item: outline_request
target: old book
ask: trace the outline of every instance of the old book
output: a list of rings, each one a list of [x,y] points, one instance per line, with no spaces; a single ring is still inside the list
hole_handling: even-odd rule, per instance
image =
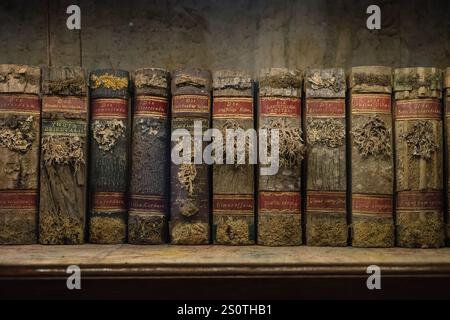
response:
[[[39,157],[40,123],[41,102],[39,95],[40,91],[41,71],[39,67],[20,65],[0,65],[0,244],[29,244],[37,242],[38,194]]]
[[[349,76],[350,98],[350,128],[351,178],[351,214],[352,245],[356,247],[392,247],[395,243],[393,208],[394,174],[393,169],[393,156],[392,107],[391,99],[392,87],[392,71],[391,67],[373,66],[353,67]]]
[[[450,186],[450,177],[449,179],[450,163],[449,149],[450,143],[450,119],[449,121],[450,115],[450,67],[447,68],[445,74],[444,87],[444,91],[445,123],[445,128],[447,148],[446,147],[447,153],[446,157],[447,165],[447,193],[448,191],[447,200],[447,232],[446,230],[447,245],[450,245]]]
[[[421,248],[438,247],[444,243],[443,206],[443,162],[443,135],[441,106],[442,88],[442,71],[435,68],[403,68],[395,69],[394,76],[395,107],[394,112],[395,134],[396,180],[396,227],[397,245],[403,247],[417,247]]]
[[[307,145],[306,164],[307,168],[306,207],[306,240],[308,246],[347,246],[348,232],[346,210],[346,131],[345,108],[346,82],[344,70],[339,68],[331,69],[312,69],[305,73],[305,93],[306,97],[305,120],[305,126]]]
[[[171,125],[172,129],[171,176],[171,214],[170,229],[171,243],[176,244],[208,244],[210,236],[210,220],[209,216],[210,208],[210,189],[209,168],[202,158],[202,154],[206,144],[196,143],[193,137],[196,123],[200,134],[209,128],[211,112],[210,108],[211,76],[209,71],[194,69],[181,69],[172,72],[172,118]],[[174,153],[185,156],[183,160],[178,163],[174,161]],[[190,144],[183,146],[182,141],[186,141]]]
[[[301,97],[302,77],[300,71],[281,68],[273,68],[271,69],[262,69],[259,74],[258,121],[258,130],[265,130],[268,155],[276,150],[276,146],[272,147],[271,140],[275,130],[278,130],[279,141],[278,152],[279,156],[278,171],[274,175],[262,174],[262,170],[271,165],[270,161],[259,163],[258,192],[258,244],[272,246],[300,245],[302,241],[301,196],[300,192],[301,180],[301,164],[305,148],[302,137],[301,122]],[[265,139],[260,135],[260,140]]]
[[[129,72],[121,70],[104,69],[91,72],[90,77],[91,99],[90,148],[90,197],[89,238],[91,243],[108,244],[122,243],[126,241],[127,223],[127,201],[128,173],[129,133],[128,113],[129,84]]]
[[[246,136],[245,131],[254,128],[253,87],[251,76],[246,71],[220,70],[213,73],[213,128],[219,129],[223,136],[222,145],[223,151],[222,158],[223,164],[214,164],[213,169],[213,243],[229,245],[246,245],[255,243],[254,198],[254,165],[250,164],[250,149],[257,143]],[[226,154],[227,130],[241,130],[235,132],[237,136],[233,142],[233,164],[226,164]],[[238,156],[238,149],[245,150],[244,156]]]
[[[42,107],[42,131],[41,154],[40,195],[40,244],[80,244],[84,242],[84,237],[86,210],[86,173],[87,151],[88,91],[86,78],[84,70],[78,67],[52,67],[43,69],[43,77],[42,90],[43,94]]]
[[[169,170],[168,153],[170,145],[169,112],[168,98],[169,94],[169,72],[162,69],[146,68],[136,70],[134,76],[134,85],[135,91],[133,121],[132,128],[131,176],[129,200],[128,227],[128,242],[132,244],[160,244],[167,241],[168,233],[168,204]]]

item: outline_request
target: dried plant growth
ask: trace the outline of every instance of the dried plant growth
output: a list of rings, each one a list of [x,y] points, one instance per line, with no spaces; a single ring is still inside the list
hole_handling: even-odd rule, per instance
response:
[[[250,154],[250,151],[253,147],[252,143],[249,138],[241,139],[239,137],[235,137],[233,141],[233,148],[234,158],[233,162],[235,167],[239,167],[239,164],[243,164],[248,163],[249,158]],[[229,119],[231,120],[226,120],[223,124],[220,129],[223,137],[222,141],[223,159],[226,159],[227,151],[226,153],[227,138],[226,140],[227,134],[226,135],[227,130],[241,130],[245,131],[245,129],[239,125],[238,121],[234,119]],[[238,150],[245,150],[245,154],[238,154]]]
[[[126,77],[119,77],[106,73],[106,74],[99,76],[92,74],[90,78],[91,82],[91,85],[92,89],[96,89],[100,87],[116,90],[124,89],[128,88],[128,78]]]
[[[353,81],[355,85],[381,86],[389,87],[391,84],[391,76],[387,74],[383,74],[361,73],[356,73],[354,74],[353,75]]]
[[[35,135],[33,131],[33,124],[34,116],[23,116],[9,115],[0,121],[0,147],[5,147],[12,151],[23,153],[27,152],[30,149],[35,138]]]
[[[355,128],[352,132],[354,138],[353,142],[357,147],[360,154],[365,158],[372,155],[374,156],[378,155],[389,156],[391,155],[391,130],[386,128],[386,124],[382,118],[378,115],[373,115],[366,122],[361,124]]]
[[[97,120],[92,124],[93,136],[94,139],[97,143],[100,150],[104,152],[110,152],[114,147],[117,143],[120,138],[125,136],[125,131],[126,127],[123,120],[112,119],[114,120]]]
[[[73,95],[80,95],[84,94],[84,88],[86,85],[85,80],[81,77],[76,77],[76,78],[49,80],[47,81],[48,87],[48,94],[53,95],[57,95],[64,92],[64,93],[68,92]]]
[[[180,74],[176,76],[175,80],[175,84],[177,87],[188,86],[198,87],[199,88],[206,87],[208,82],[206,78],[200,77],[196,77],[192,75],[184,74]]]
[[[310,84],[310,86],[313,90],[328,89],[329,89],[337,93],[340,92],[344,89],[345,79],[343,79],[343,75],[339,73],[333,73],[330,77],[324,78],[317,72],[315,72],[309,77],[305,80]]]
[[[83,228],[81,218],[50,212],[40,216],[40,243],[45,244],[79,244],[83,242]]]
[[[441,79],[438,73],[432,73],[429,71],[425,71],[425,73],[422,77],[418,72],[411,71],[411,72],[405,74],[401,74],[397,75],[395,81],[398,87],[409,87],[416,90],[422,87],[429,87],[433,88],[435,84],[438,89],[440,85]]]
[[[298,214],[264,214],[259,217],[258,230],[258,243],[262,245],[268,246],[301,245],[301,216]]]
[[[137,123],[139,127],[141,135],[144,135],[155,136],[159,133],[160,129],[160,122],[154,119],[150,118],[140,118]]]
[[[176,244],[187,244],[185,243],[194,244],[207,244],[209,241],[209,225],[206,223],[185,223],[179,222],[173,225],[171,232],[172,240],[171,238],[171,243]]]
[[[223,218],[217,223],[216,240],[219,244],[233,245],[248,244],[250,235],[248,222],[243,218],[236,218],[228,216]]]
[[[181,164],[179,169],[178,176],[178,180],[183,187],[187,192],[189,196],[192,196],[194,192],[194,182],[197,176],[197,170],[195,164]]]
[[[407,144],[412,156],[421,158],[427,160],[431,159],[432,154],[440,148],[436,142],[436,137],[434,132],[432,122],[424,120],[419,121],[415,122],[413,126],[409,129],[407,133],[401,136],[401,137]]]
[[[355,247],[379,247],[381,248],[394,246],[394,225],[392,217],[357,216],[353,216],[352,229],[352,245]]]
[[[43,160],[46,166],[63,165],[70,165],[74,168],[74,172],[77,173],[85,163],[84,148],[84,141],[80,137],[74,136],[45,136],[42,141],[42,150]]]
[[[126,226],[124,220],[120,218],[110,217],[92,217],[90,221],[90,238],[91,242],[101,244],[106,244],[121,243],[125,242]]]
[[[331,119],[308,119],[308,124],[307,139],[309,145],[320,144],[324,145],[331,148],[335,148],[339,147],[343,145],[345,141],[345,129],[343,120],[330,118]]]

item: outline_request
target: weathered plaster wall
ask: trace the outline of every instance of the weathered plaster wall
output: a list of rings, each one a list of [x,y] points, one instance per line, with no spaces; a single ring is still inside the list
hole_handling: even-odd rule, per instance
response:
[[[0,5],[0,63],[17,63],[65,65],[80,64],[89,69],[100,67],[111,67],[131,70],[145,66],[157,66],[171,68],[182,65],[197,66],[213,69],[225,67],[230,68],[245,68],[253,72],[262,67],[277,66],[295,67],[303,69],[309,66],[338,66],[349,67],[354,65],[377,64],[396,66],[413,66],[417,65],[445,67],[450,65],[450,0],[355,1],[345,0],[283,0],[279,1],[259,0],[154,0],[150,1],[138,0],[71,0],[1,0]],[[382,31],[370,31],[365,28],[366,9],[369,4],[379,4],[382,10]],[[67,30],[65,26],[67,5],[78,3],[82,10],[82,32]]]

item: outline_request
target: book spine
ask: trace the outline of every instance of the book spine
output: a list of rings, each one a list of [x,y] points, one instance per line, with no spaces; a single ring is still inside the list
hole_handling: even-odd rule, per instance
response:
[[[346,118],[345,103],[346,83],[344,71],[340,69],[312,69],[305,74],[305,91],[306,95],[305,122],[307,141],[307,155],[306,225],[306,240],[308,246],[347,246],[348,233],[346,207]]]
[[[450,67],[447,68],[445,73],[444,88],[444,94],[445,126],[446,149],[447,153],[446,156],[447,168],[446,173],[447,171],[447,177],[446,175],[447,181],[447,226],[446,233],[447,245],[450,245],[450,185],[450,156],[449,154],[450,150],[449,145],[450,147]]]
[[[254,165],[250,164],[250,148],[256,145],[256,141],[250,141],[251,137],[242,136],[233,141],[233,164],[226,164],[226,144],[227,130],[243,130],[254,129],[254,114],[251,76],[243,72],[222,70],[213,73],[213,127],[222,133],[223,143],[222,164],[214,164],[213,169],[213,240],[215,244],[234,245],[247,245],[255,243],[255,218],[254,191]],[[245,158],[242,164],[238,164],[238,145],[241,141],[245,152]]]
[[[258,120],[258,130],[265,130],[268,149],[267,155],[273,154],[271,140],[274,128],[278,130],[279,140],[279,154],[278,171],[274,174],[263,174],[263,170],[272,164],[259,162],[258,189],[258,233],[257,240],[259,245],[274,246],[289,246],[302,245],[301,189],[301,162],[303,158],[304,148],[301,126],[301,89],[302,79],[300,71],[281,68],[261,69],[259,77]],[[262,140],[261,133],[259,139]]]
[[[351,178],[352,246],[357,247],[392,247],[395,243],[395,237],[393,213],[393,189],[394,191],[392,128],[392,72],[390,67],[357,67],[352,69],[350,77],[351,88],[350,99],[350,126]]]
[[[168,155],[170,134],[169,123],[168,84],[169,75],[167,71],[159,69],[140,69],[135,72],[135,92],[132,134],[131,181],[130,186],[128,227],[128,242],[132,244],[161,244],[167,242],[168,232],[168,186],[169,168]]]
[[[38,67],[7,65],[0,65],[0,75],[6,80],[0,83],[0,166],[2,173],[0,177],[0,244],[32,244],[37,242],[38,192],[39,158],[40,123],[41,103],[38,95],[41,76],[41,72]],[[14,74],[19,75],[18,69],[24,69],[31,86],[33,82],[36,88],[31,91],[19,80],[16,84]]]
[[[82,244],[84,240],[86,192],[87,135],[88,109],[87,87],[84,72],[81,68],[44,68],[43,79],[42,124],[41,159],[40,192],[40,244]]]
[[[397,245],[401,247],[417,247],[421,248],[438,247],[444,243],[443,206],[443,181],[442,177],[443,155],[443,136],[441,102],[442,76],[440,70],[432,68],[406,68],[394,70],[395,108],[394,112],[396,157],[396,219]]]
[[[210,236],[210,220],[209,216],[210,208],[210,189],[209,168],[202,158],[203,152],[206,145],[194,137],[195,133],[200,134],[209,128],[211,112],[210,107],[211,77],[209,72],[195,69],[173,71],[172,80],[172,120],[171,124],[172,130],[172,156],[175,150],[185,158],[179,163],[172,158],[171,165],[171,214],[170,229],[171,243],[176,244],[208,244]],[[182,136],[176,136],[179,131],[184,131]],[[200,161],[194,161],[196,156],[201,158]],[[187,141],[188,144],[183,146],[183,141]],[[189,132],[189,136],[184,135]],[[194,129],[197,124],[197,130]]]
[[[91,104],[91,118],[90,135],[91,145],[90,188],[91,194],[89,228],[89,238],[91,243],[104,244],[112,244],[125,243],[127,236],[127,203],[128,171],[129,126],[128,119],[128,97],[129,77],[128,72],[119,70],[102,70],[91,73],[90,80],[92,97]]]

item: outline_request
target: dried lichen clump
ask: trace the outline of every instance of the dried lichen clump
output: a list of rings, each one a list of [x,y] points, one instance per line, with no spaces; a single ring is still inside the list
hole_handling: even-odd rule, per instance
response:
[[[143,135],[156,136],[160,131],[160,123],[151,118],[142,118],[137,121],[137,124],[139,127],[142,136]]]
[[[335,148],[339,147],[343,145],[345,141],[345,129],[343,121],[339,119],[334,119],[308,119],[308,123],[307,138],[309,145],[320,144],[324,145],[331,148]]]
[[[291,126],[284,118],[271,119],[268,124],[262,126],[262,129],[266,129],[268,133],[266,139],[270,142],[272,130],[276,129],[279,133],[279,166],[285,168],[289,168],[298,167],[303,159],[306,148],[302,136],[302,132],[300,128]],[[271,142],[267,144],[268,154],[272,154]]]
[[[352,245],[355,247],[378,247],[380,248],[393,247],[395,242],[394,235],[394,225],[392,217],[376,217],[354,216],[352,223]]]
[[[5,244],[21,244],[36,243],[36,220],[35,222],[36,216],[35,212],[30,213],[24,212],[19,213],[21,214],[2,214],[2,217],[0,221],[0,243]]]
[[[84,152],[84,141],[80,137],[74,136],[45,136],[42,141],[42,148],[43,160],[46,166],[63,165],[71,165],[74,169],[75,173],[77,173],[85,163]]]
[[[335,215],[327,214],[319,214],[316,213],[308,215],[306,232],[307,244],[313,246],[347,246],[348,228],[345,214],[339,214]]]
[[[129,234],[128,238],[130,243],[141,244],[159,244],[164,242],[163,235],[165,225],[165,216],[152,216],[130,215],[129,224]]]
[[[298,88],[302,85],[301,77],[295,72],[289,72],[287,71],[282,73],[274,75],[268,75],[261,77],[260,82],[260,87],[284,88]]]
[[[195,215],[199,212],[199,208],[195,204],[193,199],[189,199],[179,200],[178,198],[177,203],[179,206],[180,214],[186,217],[190,217]]]
[[[216,237],[216,242],[221,244],[230,245],[236,245],[249,244],[253,242],[250,239],[250,234],[249,227],[248,223],[245,218],[233,217],[228,216],[219,220],[217,224]]]
[[[189,196],[192,196],[194,192],[194,182],[197,176],[197,170],[195,164],[181,164],[179,169],[178,176],[178,181],[187,192]]]
[[[414,91],[422,87],[434,87],[439,88],[441,80],[439,73],[433,73],[429,71],[425,71],[422,75],[415,71],[411,71],[408,73],[397,74],[395,78],[396,86],[401,87],[411,87]]]
[[[171,231],[171,243],[176,244],[208,244],[209,240],[209,225],[206,223],[185,223],[179,222],[174,224]]]
[[[408,132],[400,137],[405,140],[407,144],[412,156],[419,157],[424,159],[429,160],[434,152],[436,152],[439,148],[436,142],[436,138],[433,130],[433,126],[431,122],[424,120],[420,120],[415,123],[408,131]]]
[[[35,86],[39,84],[39,77],[34,74],[30,74],[30,70],[29,67],[25,66],[12,66],[6,70],[9,70],[5,72],[0,72],[0,83],[4,83],[11,82],[15,80],[16,80],[20,83],[25,84],[27,84],[31,86]]]
[[[199,88],[206,87],[208,83],[208,80],[202,77],[196,77],[192,75],[186,74],[178,74],[175,78],[175,84],[177,87],[188,86],[198,87]]]
[[[258,231],[258,244],[268,246],[273,246],[300,245],[302,236],[301,231],[301,216],[298,214],[265,214],[259,216]]]
[[[311,76],[306,79],[307,82],[313,90],[329,89],[337,93],[343,91],[345,84],[345,80],[343,74],[337,72],[333,72],[330,77],[322,77],[319,72],[314,72]]]
[[[104,152],[108,152],[111,151],[121,137],[124,137],[124,134],[126,127],[122,120],[112,119],[114,120],[97,120],[92,124],[93,136],[98,145],[100,150]]]
[[[46,213],[40,217],[40,244],[79,244],[83,243],[83,226],[80,218],[63,215],[51,212],[52,213]]]
[[[383,74],[363,73],[354,73],[353,76],[353,81],[355,85],[364,85],[373,86],[377,85],[379,86],[390,87],[391,85],[391,76],[387,74]]]
[[[399,247],[420,248],[437,248],[443,245],[445,236],[443,218],[441,213],[433,212],[421,212],[417,213],[400,213],[397,217],[397,239]]]
[[[48,94],[58,94],[62,92],[69,92],[74,95],[80,95],[84,94],[84,89],[86,85],[85,80],[81,77],[74,78],[63,79],[51,80],[47,80],[48,88]]]
[[[35,135],[33,131],[33,126],[34,116],[23,116],[9,115],[0,120],[0,147],[5,147],[12,151],[24,153],[28,151],[32,145],[35,138]]]
[[[90,241],[94,243],[100,244],[104,244],[125,243],[126,225],[122,218],[106,217],[92,217],[90,221]]]
[[[92,74],[90,78],[91,82],[91,87],[94,89],[98,89],[96,88],[102,87],[115,90],[126,89],[128,86],[128,78],[126,77],[118,77],[107,73],[100,76],[98,76],[94,74]]]
[[[237,167],[241,164],[247,163],[250,156],[250,152],[253,147],[252,142],[249,138],[241,139],[240,140],[238,136],[233,139],[233,150],[234,160],[233,162],[235,167]],[[243,127],[239,125],[238,121],[231,119],[225,121],[220,128],[222,135],[223,139],[221,139],[222,147],[223,152],[222,159],[226,159],[227,151],[226,153],[227,143],[226,135],[227,130],[235,130],[233,131],[241,130],[246,131]],[[243,150],[246,151],[242,154],[238,154],[238,150]]]
[[[379,115],[372,116],[365,122],[356,127],[352,132],[354,138],[353,142],[357,147],[360,154],[365,158],[371,155],[378,155],[391,156],[391,130],[387,129],[386,124],[383,120]]]

